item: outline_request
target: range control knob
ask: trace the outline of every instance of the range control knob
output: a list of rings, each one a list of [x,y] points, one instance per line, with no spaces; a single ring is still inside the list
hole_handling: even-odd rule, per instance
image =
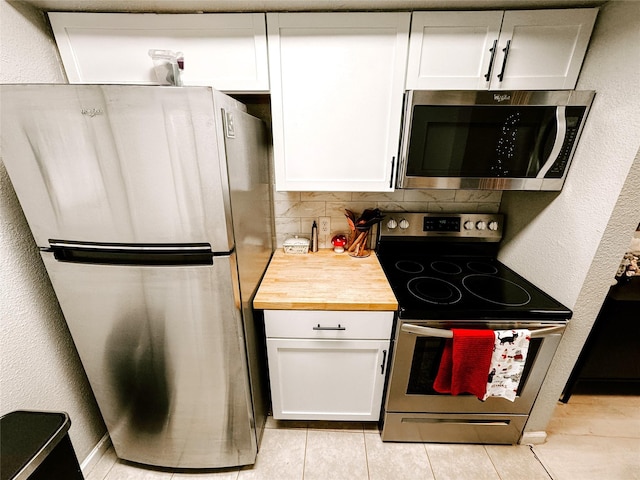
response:
[[[470,230],[474,229],[474,222],[469,220],[464,223],[464,229],[466,230]]]
[[[489,230],[495,231],[498,230],[498,222],[496,221],[490,221],[488,225]]]
[[[397,228],[398,224],[396,220],[392,218],[387,223],[387,228],[390,230]]]
[[[409,228],[409,223],[406,219],[402,219],[399,224],[399,225],[401,229],[405,229]]]
[[[482,221],[478,221],[476,224],[476,228],[479,230],[485,230],[486,228],[486,222]]]

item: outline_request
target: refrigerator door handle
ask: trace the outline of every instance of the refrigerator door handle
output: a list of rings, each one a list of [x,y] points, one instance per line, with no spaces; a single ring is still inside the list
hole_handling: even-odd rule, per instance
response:
[[[49,240],[50,248],[45,250],[52,252],[56,261],[77,263],[98,264],[166,266],[193,265],[213,265],[213,257],[219,253],[212,252],[210,245],[205,243],[185,244],[128,244],[79,242],[56,240]],[[231,252],[224,252],[225,256]]]
[[[50,239],[49,243],[52,249],[57,248],[68,248],[94,250],[140,251],[192,251],[211,252],[211,245],[207,243],[171,244],[147,244],[143,243],[137,244],[113,243],[83,242],[58,240]]]

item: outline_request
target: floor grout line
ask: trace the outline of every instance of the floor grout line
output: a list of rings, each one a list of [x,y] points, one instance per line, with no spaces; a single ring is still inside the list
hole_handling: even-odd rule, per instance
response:
[[[302,480],[304,480],[305,476],[306,466],[307,455],[308,439],[309,430],[308,425],[305,429],[305,437],[304,454],[303,458],[302,475]]]
[[[555,480],[554,476],[552,474],[543,461],[539,458],[534,449],[534,445],[528,445],[529,448],[534,457],[542,467],[545,471],[551,480]]]
[[[370,480],[371,476],[370,470],[369,467],[369,462],[367,446],[365,434],[364,429],[364,424],[363,426],[363,430],[362,434],[364,447],[365,456],[365,460],[367,472],[367,479]]]
[[[432,461],[431,460],[427,446],[427,443],[423,443],[423,447],[426,455],[427,461],[428,466],[434,480],[436,480],[435,473],[433,469]]]
[[[502,478],[500,475],[498,470],[492,457],[489,453],[486,445],[482,445],[483,449],[491,464],[494,469],[495,472],[497,477],[500,479]]]

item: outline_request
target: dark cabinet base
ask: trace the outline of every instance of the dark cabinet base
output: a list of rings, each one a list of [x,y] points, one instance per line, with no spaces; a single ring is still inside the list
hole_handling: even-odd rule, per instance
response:
[[[572,393],[609,394],[640,394],[640,277],[633,277],[628,280],[612,286],[610,290],[566,386],[561,401],[567,403]]]

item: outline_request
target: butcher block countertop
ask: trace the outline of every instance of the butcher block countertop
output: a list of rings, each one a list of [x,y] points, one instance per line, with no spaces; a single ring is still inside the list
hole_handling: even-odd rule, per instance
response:
[[[398,306],[396,299],[374,252],[367,258],[354,258],[345,253],[337,254],[331,249],[322,249],[315,253],[301,254],[285,254],[280,248],[274,254],[253,301],[254,308],[269,310],[350,310],[395,311]]]

